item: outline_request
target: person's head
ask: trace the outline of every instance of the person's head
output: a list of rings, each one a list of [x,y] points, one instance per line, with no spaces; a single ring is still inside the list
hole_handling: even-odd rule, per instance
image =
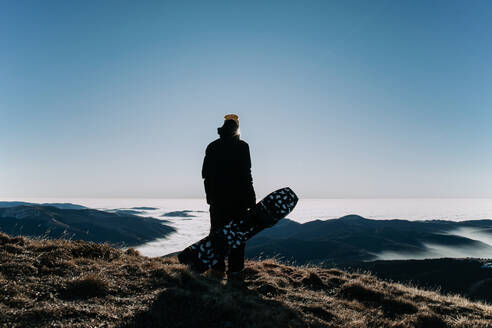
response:
[[[222,126],[218,128],[218,134],[222,137],[226,137],[239,136],[239,119],[237,115],[235,114],[228,114],[224,116],[224,122]]]

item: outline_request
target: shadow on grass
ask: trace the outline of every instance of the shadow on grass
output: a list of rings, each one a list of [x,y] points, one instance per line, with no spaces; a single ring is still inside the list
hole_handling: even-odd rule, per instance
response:
[[[189,274],[186,278],[184,284],[167,288],[158,296],[148,310],[139,313],[121,327],[127,328],[134,327],[232,327],[280,327],[284,326],[297,327],[305,326],[298,313],[277,301],[261,297],[256,291],[248,289],[247,285],[241,281],[228,281],[225,285],[223,281]]]

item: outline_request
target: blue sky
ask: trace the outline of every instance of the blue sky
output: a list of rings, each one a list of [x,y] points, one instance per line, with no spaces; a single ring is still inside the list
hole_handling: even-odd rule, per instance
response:
[[[258,196],[288,184],[303,197],[327,198],[336,197],[492,197],[492,22],[492,1],[479,1],[215,1],[6,1],[0,3],[0,197],[204,197],[200,171],[206,145],[215,138],[224,113],[237,113],[240,117],[242,138],[250,144],[255,185]]]

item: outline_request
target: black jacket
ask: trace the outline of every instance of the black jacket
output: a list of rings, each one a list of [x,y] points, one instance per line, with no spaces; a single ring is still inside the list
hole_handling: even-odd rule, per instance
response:
[[[208,145],[202,168],[202,176],[204,182],[207,199],[207,203],[213,206],[242,209],[250,208],[256,203],[255,194],[252,182],[250,153],[248,144],[238,138],[240,136],[222,136]]]

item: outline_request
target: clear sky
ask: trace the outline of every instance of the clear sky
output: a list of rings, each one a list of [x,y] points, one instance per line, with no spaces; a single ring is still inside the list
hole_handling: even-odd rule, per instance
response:
[[[28,1],[0,0],[0,197],[204,197],[200,173],[205,147],[217,137],[216,128],[222,124],[224,113],[239,114],[243,139],[250,143],[254,183],[259,197],[281,186],[291,186],[302,197],[492,197],[492,1],[394,1],[390,0],[358,1]]]

